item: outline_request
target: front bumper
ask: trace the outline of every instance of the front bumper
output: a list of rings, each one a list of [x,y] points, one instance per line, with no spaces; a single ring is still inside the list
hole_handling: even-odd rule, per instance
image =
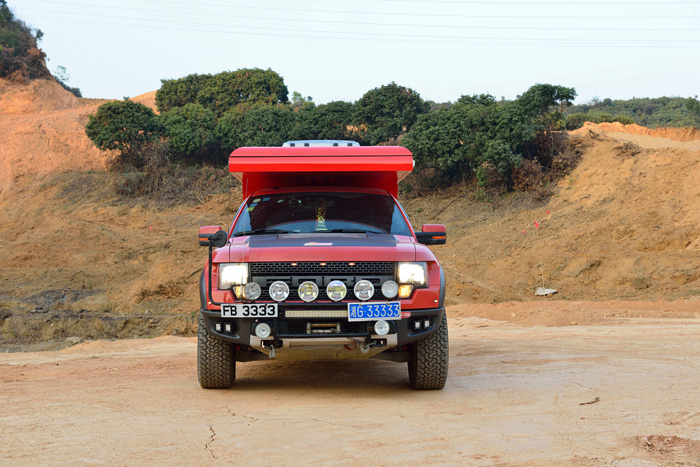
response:
[[[271,345],[277,348],[292,344],[329,345],[337,344],[342,345],[352,342],[372,343],[382,347],[400,347],[423,338],[436,331],[444,315],[444,306],[440,308],[409,310],[412,316],[398,320],[390,321],[391,327],[389,334],[382,336],[375,335],[373,329],[374,321],[348,322],[347,317],[317,318],[286,318],[284,309],[280,309],[279,317],[262,319],[250,318],[222,318],[219,310],[200,310],[203,316],[209,333],[224,341],[239,345],[259,348]],[[268,324],[272,330],[272,334],[263,340],[254,335],[253,325],[258,322]]]

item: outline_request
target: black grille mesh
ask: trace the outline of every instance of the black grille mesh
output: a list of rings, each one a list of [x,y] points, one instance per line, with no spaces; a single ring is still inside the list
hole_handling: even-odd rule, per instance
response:
[[[296,263],[288,262],[261,262],[259,263],[250,263],[251,273],[252,276],[286,276],[339,274],[344,275],[394,275],[396,262],[327,262],[323,263],[319,262],[300,262]]]

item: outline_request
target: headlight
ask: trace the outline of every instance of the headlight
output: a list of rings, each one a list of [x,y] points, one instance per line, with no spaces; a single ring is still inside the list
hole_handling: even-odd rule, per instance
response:
[[[301,299],[306,302],[311,302],[317,299],[319,294],[319,290],[317,285],[313,282],[309,281],[306,281],[299,285],[298,294]]]
[[[218,275],[219,279],[219,289],[230,289],[235,285],[245,285],[248,281],[248,265],[245,263],[222,263],[219,267],[219,271]]]
[[[400,284],[413,284],[419,286],[424,286],[427,282],[427,266],[425,262],[414,262],[412,263],[399,263],[398,268],[398,279]]]
[[[250,300],[257,300],[260,296],[262,291],[260,285],[255,282],[250,282],[246,284],[243,290],[243,295],[245,299]]]
[[[289,295],[290,290],[287,284],[282,281],[275,281],[270,285],[269,290],[269,294],[272,299],[278,302],[286,300]]]
[[[346,297],[347,291],[347,286],[343,282],[338,280],[334,280],[329,283],[326,290],[327,295],[330,299],[334,301],[339,301]]]
[[[365,301],[370,299],[374,294],[374,287],[372,283],[367,280],[361,280],[355,284],[354,289],[354,293],[356,297],[360,300]]]
[[[399,287],[397,283],[391,280],[388,280],[383,283],[381,287],[382,294],[388,299],[392,299],[398,295]]]

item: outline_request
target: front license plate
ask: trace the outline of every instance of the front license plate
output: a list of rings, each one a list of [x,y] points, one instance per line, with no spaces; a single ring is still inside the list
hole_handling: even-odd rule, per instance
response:
[[[267,318],[271,318],[278,317],[278,304],[223,304],[221,307],[221,317],[226,318],[258,318],[262,317]]]
[[[397,320],[401,319],[401,313],[400,302],[365,303],[348,303],[348,321],[367,321],[380,319]]]

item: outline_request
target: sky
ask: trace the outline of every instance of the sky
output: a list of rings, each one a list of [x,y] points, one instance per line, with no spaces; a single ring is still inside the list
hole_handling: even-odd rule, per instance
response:
[[[159,89],[162,79],[248,68],[272,69],[283,77],[291,95],[295,91],[319,104],[340,100],[355,102],[367,91],[393,82],[417,91],[423,99],[437,102],[456,101],[460,96],[485,93],[512,100],[538,82],[576,88],[579,105],[597,98],[628,99],[635,97],[690,96],[700,95],[700,0],[658,1],[653,0],[489,1],[453,0],[266,0],[6,0],[16,16],[45,34],[39,46],[48,54],[50,71],[65,67],[70,78],[68,84],[81,89],[84,97],[122,99]]]

